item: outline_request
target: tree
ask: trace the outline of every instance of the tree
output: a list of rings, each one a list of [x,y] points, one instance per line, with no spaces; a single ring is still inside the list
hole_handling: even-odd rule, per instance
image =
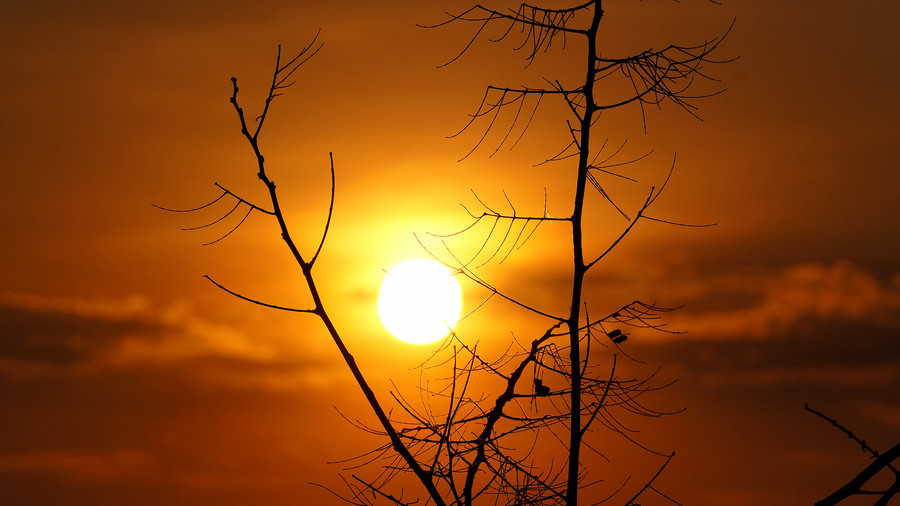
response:
[[[305,278],[314,307],[299,309],[266,303],[234,291],[209,278],[219,288],[246,301],[276,309],[313,314],[322,321],[377,418],[379,426],[367,429],[385,436],[385,444],[362,458],[381,471],[372,479],[351,474],[342,497],[352,504],[414,504],[397,491],[401,475],[411,475],[421,486],[425,504],[466,505],[478,503],[578,505],[580,495],[599,482],[584,465],[584,451],[601,453],[591,440],[602,428],[627,438],[644,451],[660,454],[662,463],[633,490],[616,485],[607,495],[622,495],[627,506],[651,492],[673,502],[653,485],[674,454],[654,452],[632,439],[620,413],[657,417],[665,414],[644,405],[642,395],[665,387],[655,383],[653,374],[635,379],[620,372],[622,360],[634,360],[621,349],[630,327],[666,331],[661,317],[673,309],[635,300],[597,314],[584,293],[586,276],[642,221],[691,226],[649,215],[669,179],[649,188],[633,215],[606,188],[608,178],[635,180],[623,172],[630,166],[647,159],[646,154],[623,160],[623,146],[614,149],[593,139],[601,111],[637,105],[645,122],[645,107],[670,103],[694,115],[695,99],[717,93],[693,90],[698,81],[714,81],[703,72],[723,37],[688,46],[674,45],[620,57],[609,56],[598,46],[597,33],[604,16],[601,0],[591,0],[572,7],[553,9],[523,4],[512,10],[497,10],[478,5],[439,24],[474,23],[478,27],[458,59],[485,33],[501,24],[495,43],[518,37],[528,65],[566,38],[578,40],[582,80],[567,84],[562,77],[544,80],[544,87],[489,86],[464,131],[488,122],[473,151],[498,128],[503,145],[517,126],[527,129],[538,108],[550,98],[565,106],[572,117],[566,124],[572,141],[543,163],[571,164],[574,199],[564,217],[550,216],[545,199],[543,212],[522,215],[507,198],[508,211],[500,211],[478,199],[482,209],[469,212],[473,223],[451,236],[472,232],[476,224],[489,223],[491,228],[474,253],[465,257],[442,241],[443,250],[429,252],[488,294],[544,319],[547,324],[524,343],[514,340],[501,356],[485,357],[471,340],[450,332],[427,365],[429,372],[446,366],[450,372],[419,386],[426,404],[417,407],[399,392],[390,394],[402,409],[398,415],[389,415],[361,372],[320,297],[314,269],[328,234],[334,201],[334,162],[331,158],[332,200],[317,249],[311,253],[299,251],[282,214],[275,185],[268,177],[259,138],[272,103],[291,83],[298,68],[322,47],[314,40],[295,57],[283,62],[280,45],[269,93],[253,128],[239,103],[237,79],[232,78],[232,101],[244,137],[256,156],[258,176],[267,189],[270,203],[258,206],[219,184],[219,199],[233,199],[237,208],[269,215],[278,222],[282,238]],[[477,265],[501,260],[526,242],[541,225],[567,228],[570,241],[568,312],[559,315],[499,288],[479,274]],[[621,233],[605,247],[591,252],[586,247],[585,200],[599,197],[621,221]],[[598,83],[621,78],[630,90],[623,96],[609,97],[597,93]],[[516,112],[507,128],[500,127],[496,118],[510,107]],[[486,393],[472,389],[474,382],[494,388]],[[546,461],[547,452],[562,459]],[[598,350],[607,352],[605,361],[598,358]]]

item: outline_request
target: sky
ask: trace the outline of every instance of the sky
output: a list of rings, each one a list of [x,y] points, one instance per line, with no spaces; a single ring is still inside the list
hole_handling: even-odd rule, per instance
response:
[[[234,75],[244,110],[260,112],[279,43],[287,54],[308,45],[319,29],[323,49],[298,71],[296,83],[273,103],[260,143],[301,250],[314,251],[328,210],[330,152],[335,157],[336,185],[334,219],[316,271],[326,304],[378,395],[387,403],[394,383],[410,393],[432,348],[400,343],[377,320],[375,299],[384,270],[407,258],[428,256],[417,240],[440,254],[440,235],[463,229],[479,200],[506,211],[506,194],[519,213],[542,213],[564,215],[571,204],[571,165],[538,165],[567,141],[560,104],[544,103],[516,149],[494,151],[496,136],[465,158],[480,136],[478,128],[457,135],[488,85],[537,85],[543,77],[571,79],[571,47],[525,68],[521,53],[481,39],[460,60],[440,69],[466,46],[472,26],[422,29],[468,7],[468,2],[154,1],[9,1],[1,5],[0,235],[0,502],[7,504],[331,504],[335,500],[313,482],[339,489],[340,462],[379,443],[347,421],[373,419],[323,326],[313,316],[268,310],[228,296],[203,278],[204,274],[246,295],[276,304],[304,307],[310,302],[301,273],[282,244],[275,224],[256,213],[226,239],[206,247],[234,225],[183,232],[222,215],[166,213],[152,206],[191,208],[214,199],[217,182],[252,201],[266,197],[229,100]],[[805,403],[839,420],[878,450],[895,445],[900,433],[900,312],[898,102],[900,43],[893,34],[900,7],[889,1],[677,1],[607,1],[600,39],[611,54],[702,41],[733,28],[719,49],[722,59],[739,58],[710,69],[726,92],[699,102],[700,121],[673,107],[648,111],[646,132],[634,107],[602,116],[596,134],[632,157],[654,150],[632,173],[639,183],[609,185],[631,212],[676,162],[673,177],[653,211],[658,218],[717,226],[694,229],[642,222],[590,275],[585,291],[599,314],[636,299],[679,308],[665,322],[682,334],[635,334],[622,348],[676,382],[653,398],[661,407],[684,412],[658,420],[638,421],[638,440],[676,456],[659,480],[660,488],[685,505],[808,505],[841,486],[869,462],[853,441],[803,408]],[[496,259],[479,271],[514,295],[551,310],[566,310],[565,233],[546,223],[502,264]],[[542,328],[495,298],[457,326],[458,335],[491,350]],[[592,194],[589,251],[599,251],[625,225]],[[610,435],[635,483],[655,469]],[[472,253],[486,229],[450,241],[454,250]],[[486,297],[475,286],[463,285],[465,310],[472,311]]]

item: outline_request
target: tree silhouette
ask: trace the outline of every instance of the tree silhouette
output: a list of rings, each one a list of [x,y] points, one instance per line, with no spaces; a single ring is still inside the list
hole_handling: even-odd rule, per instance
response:
[[[580,495],[589,494],[593,502],[604,496],[629,506],[650,493],[677,504],[654,485],[674,454],[655,451],[633,439],[625,415],[660,417],[666,413],[646,406],[644,396],[667,386],[656,381],[655,373],[640,377],[622,372],[622,361],[637,361],[623,350],[629,328],[666,331],[662,316],[673,309],[633,299],[613,308],[595,309],[584,294],[587,275],[640,223],[651,221],[693,227],[648,213],[668,183],[675,163],[659,186],[650,186],[633,213],[607,190],[610,179],[637,181],[626,173],[630,166],[648,161],[647,154],[626,158],[624,145],[614,147],[594,139],[602,111],[634,106],[646,124],[646,106],[674,105],[694,115],[695,100],[719,92],[696,88],[701,81],[716,82],[704,72],[722,36],[694,45],[674,45],[623,56],[611,56],[600,49],[597,36],[604,13],[601,0],[591,0],[569,8],[551,9],[523,4],[512,10],[497,10],[477,5],[432,27],[471,22],[475,33],[452,63],[474,47],[476,40],[499,27],[493,42],[513,41],[528,66],[552,48],[574,38],[578,57],[582,80],[569,84],[561,77],[543,79],[544,87],[489,86],[463,131],[484,128],[470,155],[492,135],[500,137],[497,149],[511,140],[515,129],[527,130],[539,108],[554,100],[571,114],[565,126],[572,139],[556,154],[540,163],[566,165],[572,173],[573,200],[565,216],[550,216],[545,199],[541,213],[521,214],[507,197],[505,212],[475,196],[481,209],[468,209],[472,222],[457,233],[437,237],[441,249],[422,246],[460,276],[487,291],[486,299],[496,298],[543,319],[547,323],[524,342],[514,338],[499,356],[486,356],[469,337],[451,332],[422,367],[431,376],[418,386],[420,402],[413,403],[399,391],[389,393],[399,410],[385,410],[350,353],[319,295],[314,269],[329,231],[334,192],[334,163],[331,159],[332,200],[318,246],[311,254],[299,251],[282,214],[275,185],[268,176],[258,139],[273,101],[292,85],[297,69],[321,48],[316,38],[295,57],[283,61],[280,45],[269,92],[253,128],[239,103],[237,79],[233,78],[232,103],[245,139],[256,156],[258,176],[269,192],[268,205],[256,205],[217,183],[221,198],[235,201],[229,214],[245,208],[245,217],[217,241],[229,235],[254,211],[276,219],[283,239],[305,278],[314,306],[301,309],[266,303],[228,288],[209,278],[219,288],[243,300],[275,309],[313,314],[321,319],[379,422],[376,427],[362,427],[385,437],[385,444],[361,456],[356,465],[375,474],[342,476],[346,489],[332,492],[352,504],[553,504],[578,505]],[[497,286],[477,270],[484,264],[503,261],[541,226],[565,227],[570,238],[569,289],[562,295],[569,309],[562,314],[530,302]],[[660,456],[660,465],[645,473],[638,486],[600,484],[604,480],[584,464],[584,451],[605,458],[599,434],[612,433],[631,441],[639,450]],[[619,234],[598,252],[586,248],[585,202],[590,198],[606,202]],[[475,233],[482,222],[491,225],[473,253],[463,254],[448,244],[453,237]],[[624,95],[610,97],[597,91],[597,83],[618,79],[627,85]],[[402,486],[409,475],[422,486],[412,499],[405,499]],[[503,127],[501,112],[511,108],[513,119]]]

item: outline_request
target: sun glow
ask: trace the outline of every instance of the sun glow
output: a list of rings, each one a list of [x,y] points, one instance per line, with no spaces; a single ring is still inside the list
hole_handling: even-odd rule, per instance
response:
[[[412,344],[427,344],[438,340],[446,336],[459,319],[462,307],[461,289],[452,272],[439,263],[429,259],[413,259],[401,263],[392,268],[384,277],[378,297],[378,314],[385,328],[393,335],[399,339]]]

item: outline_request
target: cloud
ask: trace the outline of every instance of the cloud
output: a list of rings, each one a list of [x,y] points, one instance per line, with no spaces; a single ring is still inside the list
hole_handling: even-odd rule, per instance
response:
[[[121,336],[138,334],[149,335],[157,333],[152,322],[131,318],[109,317],[105,315],[89,316],[75,311],[53,310],[25,307],[0,306],[0,324],[4,330],[5,338],[0,343],[0,355],[9,359],[27,361],[35,361],[63,365],[79,362],[92,355],[114,347]]]
[[[63,364],[97,361],[109,364],[126,364],[145,361],[167,362],[204,355],[232,356],[261,360],[273,357],[276,352],[259,341],[253,342],[237,329],[209,321],[192,313],[188,305],[183,303],[155,309],[144,297],[134,296],[116,300],[87,299],[28,295],[5,295],[0,300],[0,321],[8,336],[0,352],[6,358]]]
[[[0,294],[0,326],[5,337],[0,343],[0,377],[33,378],[55,375],[93,375],[116,371],[159,370],[168,367],[170,373],[191,377],[192,381],[210,384],[286,389],[297,388],[304,385],[323,387],[340,380],[333,360],[308,349],[301,349],[273,335],[251,334],[236,326],[213,321],[196,314],[187,303],[178,303],[157,309],[144,297],[134,296],[118,299],[99,299],[11,294]]]
[[[592,315],[612,311],[635,299],[681,309],[665,315],[666,329],[685,332],[678,339],[765,339],[788,335],[811,321],[830,322],[854,322],[900,332],[900,272],[883,280],[850,262],[817,263],[813,262],[795,264],[776,269],[750,265],[726,271],[716,271],[692,265],[687,258],[660,259],[657,263],[636,258],[620,260],[614,268],[592,272],[586,280],[585,293]],[[569,272],[545,272],[538,269],[509,282],[513,294],[543,310],[563,314],[568,310],[559,303],[566,300],[571,281]],[[646,339],[669,339],[667,335],[651,332],[646,334]]]
[[[886,284],[849,262],[837,262],[829,265],[814,263],[792,265],[771,273],[734,275],[700,281],[693,284],[690,294],[695,303],[688,302],[685,309],[674,314],[669,320],[671,327],[687,331],[686,338],[732,339],[737,338],[763,339],[786,335],[809,320],[853,322],[895,330],[900,329],[900,286],[896,283]],[[691,312],[691,307],[709,305],[730,299],[746,301],[743,307]]]
[[[626,344],[640,358],[662,366],[696,388],[734,396],[736,391],[754,395],[766,392],[776,397],[811,401],[824,397],[838,399],[846,408],[886,427],[896,427],[898,405],[896,396],[890,386],[900,382],[900,287],[896,278],[883,280],[848,262],[795,264],[776,270],[724,273],[704,277],[696,272],[687,271],[665,285],[663,289],[686,296],[685,307],[665,316],[668,326],[687,333],[635,332]]]

